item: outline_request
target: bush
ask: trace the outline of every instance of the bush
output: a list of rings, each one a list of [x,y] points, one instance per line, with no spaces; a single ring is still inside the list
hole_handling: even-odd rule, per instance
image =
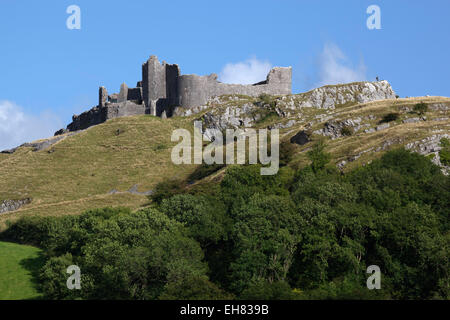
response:
[[[344,126],[341,130],[341,134],[344,136],[350,136],[354,133],[354,129],[350,126]]]
[[[428,110],[428,105],[425,103],[421,102],[421,103],[416,104],[413,109],[413,111],[420,115],[421,115],[425,114]]]
[[[163,292],[158,299],[163,300],[226,300],[231,299],[234,297],[222,290],[213,283],[209,281],[207,277],[192,276],[187,278],[183,278],[167,284]]]
[[[311,161],[311,166],[314,172],[318,172],[320,170],[324,169],[325,167],[329,162],[331,158],[331,155],[325,152],[324,153],[325,143],[322,141],[317,142],[312,148],[312,150],[308,151],[307,155],[308,157]]]
[[[148,197],[153,201],[158,204],[160,204],[164,198],[165,199],[169,198],[174,195],[177,194],[185,193],[186,182],[180,179],[173,179],[158,183],[155,188],[153,194]]]
[[[289,163],[294,157],[296,153],[296,148],[294,144],[289,142],[290,141],[284,141],[280,143],[279,156],[279,165],[281,166],[285,166],[289,164]]]
[[[293,292],[288,283],[282,281],[278,281],[271,283],[267,281],[263,280],[254,281],[248,288],[244,290],[240,297],[241,299],[248,300],[294,300],[300,296]]]
[[[384,123],[388,123],[394,121],[395,121],[399,118],[399,114],[397,113],[390,113],[383,116],[382,120],[380,120],[379,124]]]
[[[226,166],[225,164],[209,164],[203,163],[197,167],[193,173],[189,175],[188,179],[189,183],[191,183],[202,179],[218,171]]]
[[[442,164],[446,166],[450,166],[450,142],[447,138],[443,138],[440,140],[440,144],[442,148],[439,152],[440,160]]]

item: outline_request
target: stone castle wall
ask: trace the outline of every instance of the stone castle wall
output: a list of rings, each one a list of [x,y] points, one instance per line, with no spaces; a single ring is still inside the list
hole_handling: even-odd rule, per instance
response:
[[[190,75],[181,75],[178,65],[164,62],[160,63],[156,56],[151,56],[142,66],[142,80],[138,82],[136,88],[129,88],[124,82],[121,86],[119,93],[108,94],[106,87],[99,87],[99,101],[97,106],[79,115],[73,115],[72,123],[68,125],[66,130],[62,129],[58,131],[59,134],[68,131],[82,130],[94,125],[102,123],[109,119],[117,117],[146,114],[162,117],[170,117],[176,108],[190,109],[204,105],[211,97],[227,94],[239,94],[253,96],[264,94],[278,95],[291,94],[291,85],[292,71],[290,67],[286,68],[277,67],[272,69],[265,80],[253,85],[227,84],[219,82],[216,74],[206,76]]]
[[[191,108],[204,105],[211,97],[229,94],[239,94],[251,96],[258,96],[262,94],[279,95],[291,94],[291,88],[292,70],[290,67],[286,68],[277,67],[272,69],[269,73],[266,80],[256,84],[251,85],[231,84],[222,83],[217,80],[217,75],[213,74],[208,76],[188,75],[183,75],[178,78],[178,90],[179,106],[186,108]]]

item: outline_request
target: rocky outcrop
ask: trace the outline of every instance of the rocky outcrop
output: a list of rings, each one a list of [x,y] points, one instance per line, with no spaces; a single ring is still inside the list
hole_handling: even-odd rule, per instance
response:
[[[358,131],[362,128],[361,124],[362,118],[357,118],[353,119],[348,119],[340,121],[331,120],[325,123],[323,129],[317,130],[312,133],[330,137],[332,139],[336,139],[345,135],[344,127],[345,128],[349,129],[348,133],[353,133]]]
[[[422,155],[433,155],[432,162],[441,167],[444,174],[447,175],[450,173],[450,167],[446,166],[440,162],[440,158],[439,151],[442,150],[441,139],[444,138],[450,139],[450,134],[437,134],[430,136],[421,140],[409,143],[404,147],[407,149],[412,150]]]
[[[222,101],[220,96],[210,100],[206,106],[202,106],[188,111],[189,113],[182,113],[178,112],[178,115],[188,115],[210,108],[201,118],[204,125],[204,131],[207,135],[211,135],[213,131],[220,130],[222,131],[227,128],[248,127],[252,127],[266,115],[271,113],[277,115],[281,118],[289,118],[296,117],[302,108],[333,109],[342,106],[373,101],[383,99],[395,99],[396,95],[387,81],[381,81],[377,82],[363,82],[321,87],[305,93],[293,95],[288,95],[273,97],[271,103],[264,103],[258,100],[251,102],[242,103],[244,99],[251,100],[248,98],[236,96],[233,104],[233,98],[229,101]],[[342,122],[329,122],[322,132],[314,132],[335,138],[340,137],[342,128],[346,126],[351,127],[357,132],[360,128],[361,119],[350,119]],[[287,128],[292,126],[297,122],[291,118],[286,123],[269,126],[269,128]],[[225,105],[225,107],[216,107],[216,105]]]
[[[372,82],[362,82],[337,85],[324,86],[300,95],[298,103],[291,104],[292,107],[298,108],[311,107],[325,109],[333,109],[337,107],[351,103],[363,103],[385,99],[395,99],[396,95],[388,81],[382,80],[384,81]]]
[[[0,203],[0,214],[2,214],[8,212],[17,210],[24,205],[31,203],[31,199],[29,198],[25,198],[27,199],[15,200],[5,200],[1,202]]]

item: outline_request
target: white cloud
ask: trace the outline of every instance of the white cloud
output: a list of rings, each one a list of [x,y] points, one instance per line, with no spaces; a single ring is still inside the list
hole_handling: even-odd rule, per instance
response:
[[[242,62],[234,63],[230,63],[226,64],[222,70],[219,75],[219,80],[224,83],[243,84],[253,84],[267,79],[266,78],[268,73],[272,67],[271,63],[268,61],[261,61],[254,57]]]
[[[331,43],[326,43],[319,59],[319,86],[331,84],[346,83],[358,81],[366,81],[366,68],[362,60],[357,67],[353,67],[339,47]]]
[[[51,137],[56,130],[62,127],[62,122],[58,117],[48,112],[44,112],[38,115],[26,114],[21,107],[10,101],[4,100],[0,101],[0,151],[18,146],[26,142],[30,142],[39,139]]]

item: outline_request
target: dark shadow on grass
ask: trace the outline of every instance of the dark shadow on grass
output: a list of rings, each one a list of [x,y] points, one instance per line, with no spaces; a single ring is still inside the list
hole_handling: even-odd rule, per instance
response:
[[[32,276],[32,280],[31,281],[33,286],[36,290],[37,292],[42,293],[40,289],[39,276],[41,270],[45,263],[45,258],[42,252],[40,252],[37,257],[22,259],[19,263],[22,267],[29,271]],[[42,297],[38,297],[36,298],[32,298],[28,300],[39,300],[43,299]]]

